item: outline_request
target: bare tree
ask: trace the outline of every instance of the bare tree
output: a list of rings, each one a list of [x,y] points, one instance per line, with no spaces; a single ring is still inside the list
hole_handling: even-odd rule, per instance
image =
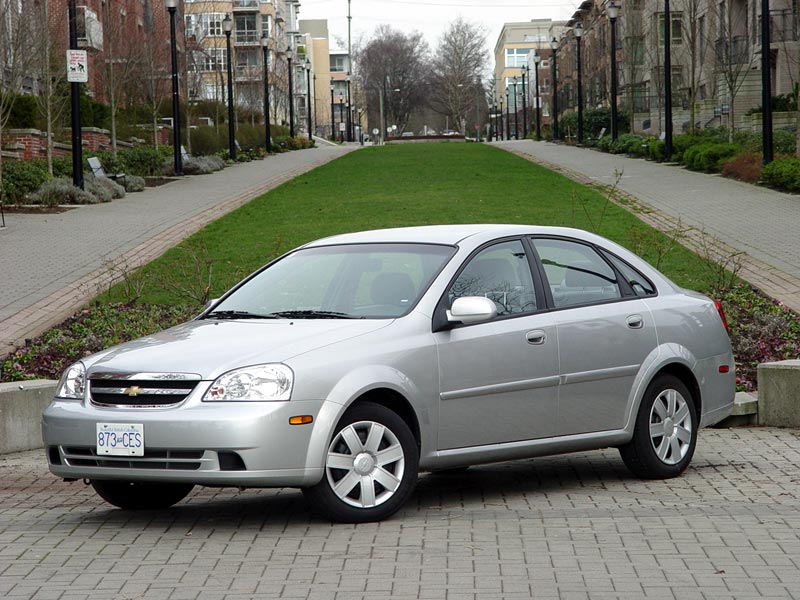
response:
[[[483,74],[487,67],[486,34],[483,26],[474,24],[460,17],[451,23],[441,38],[432,65],[430,86],[430,101],[434,110],[453,119],[457,123],[465,124],[467,116],[485,94],[481,83]]]
[[[429,49],[421,33],[415,32],[408,34],[398,31],[387,25],[380,25],[373,37],[354,53],[360,86],[367,94],[376,97],[382,94],[385,102],[384,108],[387,119],[397,126],[400,133],[406,128],[410,115],[425,104],[426,75],[429,58]]]

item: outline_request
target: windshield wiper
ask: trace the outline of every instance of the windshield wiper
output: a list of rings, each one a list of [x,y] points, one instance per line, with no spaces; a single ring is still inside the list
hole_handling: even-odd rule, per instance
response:
[[[223,310],[221,311],[212,311],[203,318],[232,319],[273,319],[278,318],[275,314],[257,314],[239,310]]]
[[[355,316],[340,312],[319,310],[292,310],[290,311],[283,311],[272,313],[270,314],[276,317],[285,318],[312,319],[323,319],[327,318],[338,319],[359,319],[364,317]]]

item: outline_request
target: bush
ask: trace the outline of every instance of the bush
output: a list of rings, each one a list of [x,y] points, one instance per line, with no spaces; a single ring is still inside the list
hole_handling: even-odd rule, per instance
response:
[[[45,162],[37,160],[26,161],[14,160],[3,160],[2,187],[3,197],[6,202],[18,204],[24,203],[26,196],[34,192],[42,186],[50,177]]]
[[[665,148],[666,146],[665,141],[655,138],[649,138],[647,141],[647,157],[651,160],[662,162],[665,158]]]
[[[96,198],[98,202],[105,203],[112,201],[112,192],[102,184],[97,182],[100,180],[92,177],[86,177],[84,181],[84,190]]]
[[[125,197],[125,193],[126,191],[124,187],[118,183],[106,177],[100,177],[96,178],[92,176],[88,176],[85,180],[88,189],[92,194],[94,189],[99,188],[105,189],[110,195],[111,199],[120,199]],[[90,182],[93,189],[89,189],[88,185]]]
[[[613,141],[610,147],[610,151],[615,154],[627,154],[642,155],[644,154],[642,146],[644,142],[644,138],[642,136],[635,134],[622,134],[614,143]]]
[[[37,101],[35,96],[23,94],[15,95],[14,94],[8,95],[3,94],[3,102],[6,107],[10,106],[8,113],[8,121],[4,126],[5,129],[27,129],[36,128],[38,111]]]
[[[598,140],[597,145],[598,149],[604,152],[611,152],[613,141],[610,135],[607,134]]]
[[[145,190],[145,182],[144,178],[134,175],[126,174],[124,181],[125,192],[139,192]]]
[[[38,191],[30,196],[31,203],[50,207],[62,204],[94,204],[98,202],[98,199],[90,193],[72,185],[71,179],[61,178],[57,178],[45,182]]]
[[[762,168],[762,179],[765,184],[783,190],[794,192],[800,191],[800,159],[795,158],[776,160],[771,162]]]
[[[70,156],[65,156],[63,157],[53,157],[53,177],[60,178],[72,178],[72,160]]]
[[[733,157],[727,160],[722,162],[721,172],[723,176],[753,184],[758,182],[761,178],[762,164],[762,155],[749,152],[744,152]]]
[[[205,156],[212,155],[226,147],[228,142],[227,135],[227,128],[216,128],[212,126],[200,126],[190,129],[192,154],[196,156]]]
[[[687,167],[693,170],[708,172],[719,172],[722,161],[733,156],[740,151],[740,147],[734,144],[722,143],[706,143],[693,146],[684,152],[683,157],[683,161]]]
[[[208,174],[222,169],[225,165],[225,161],[216,156],[200,156],[186,159],[183,163],[183,173],[186,175],[191,175]]]
[[[119,152],[118,157],[121,162],[122,169],[115,172],[122,172],[143,177],[153,176],[161,174],[164,157],[161,150],[148,146],[141,145]],[[107,172],[113,172],[104,163],[103,165]],[[169,152],[170,156],[172,152],[171,146],[168,146]]]

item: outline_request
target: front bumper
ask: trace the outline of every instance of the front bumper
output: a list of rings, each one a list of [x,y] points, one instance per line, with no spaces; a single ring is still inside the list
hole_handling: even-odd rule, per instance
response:
[[[204,485],[258,487],[303,487],[316,484],[323,476],[324,456],[338,408],[322,401],[255,402],[191,402],[165,409],[99,408],[88,403],[55,399],[43,413],[42,433],[51,472],[63,478],[113,479],[135,481],[184,482]],[[144,426],[145,457],[96,455],[96,423],[136,423]],[[289,417],[310,414],[314,422],[304,425],[289,425]]]

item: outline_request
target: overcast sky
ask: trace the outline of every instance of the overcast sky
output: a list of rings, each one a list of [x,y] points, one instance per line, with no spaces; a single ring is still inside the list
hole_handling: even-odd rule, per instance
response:
[[[460,15],[466,19],[484,25],[487,35],[487,51],[492,52],[504,22],[522,22],[538,18],[550,18],[556,20],[567,20],[575,11],[581,0],[470,0],[351,0],[352,38],[354,43],[361,35],[368,39],[380,24],[388,24],[404,32],[419,31],[424,35],[431,49],[435,49],[439,38],[450,22]],[[347,0],[300,0],[300,19],[327,19],[331,38],[341,37],[346,47],[347,35]]]

